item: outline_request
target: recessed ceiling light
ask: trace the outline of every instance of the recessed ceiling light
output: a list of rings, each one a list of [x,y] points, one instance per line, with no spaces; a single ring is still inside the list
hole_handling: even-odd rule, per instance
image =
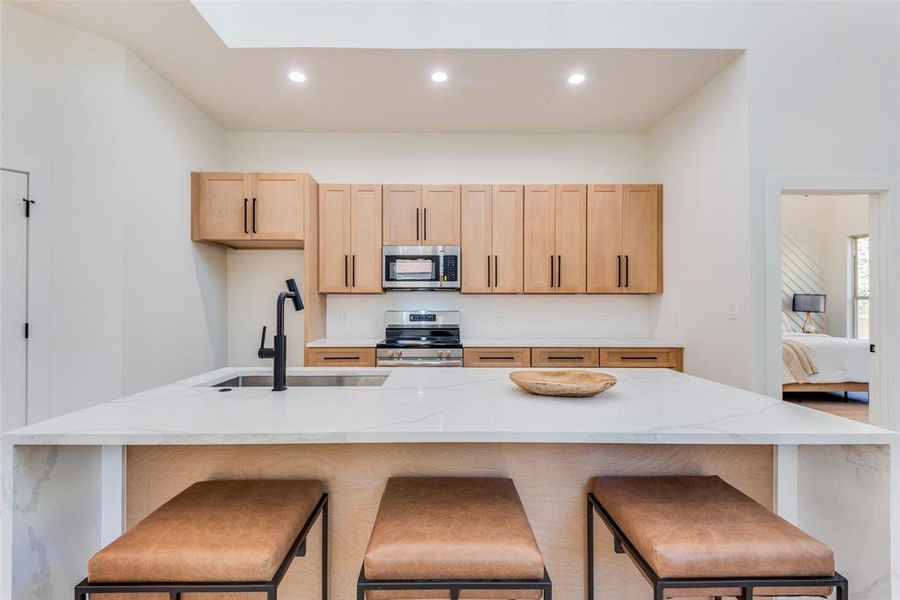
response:
[[[586,76],[582,73],[575,73],[570,75],[568,79],[568,83],[573,85],[577,85],[582,83],[586,80]]]
[[[447,73],[441,71],[437,71],[432,73],[431,77],[432,81],[439,83],[447,82],[448,77]]]
[[[307,79],[306,75],[301,72],[297,71],[293,71],[288,74],[288,78],[292,81],[296,83],[301,83],[306,82]]]

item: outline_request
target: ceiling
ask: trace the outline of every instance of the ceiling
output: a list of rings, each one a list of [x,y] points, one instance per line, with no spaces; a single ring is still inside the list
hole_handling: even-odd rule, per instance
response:
[[[636,132],[648,130],[741,53],[734,50],[608,49],[541,49],[379,50],[324,48],[228,48],[188,0],[111,2],[34,0],[18,4],[23,8],[66,23],[127,46],[225,128],[234,131],[447,132]],[[303,71],[309,80],[297,85],[286,78],[290,70]],[[446,70],[450,79],[442,85],[430,81],[431,71]],[[569,86],[567,76],[577,71],[587,74],[585,84]]]

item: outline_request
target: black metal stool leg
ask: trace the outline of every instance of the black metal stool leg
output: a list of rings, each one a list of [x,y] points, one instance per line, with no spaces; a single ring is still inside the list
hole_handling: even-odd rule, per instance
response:
[[[594,558],[593,554],[594,538],[594,528],[593,523],[594,517],[593,512],[593,506],[589,498],[587,501],[587,588],[587,600],[593,600],[594,596]],[[546,591],[545,596],[546,599]]]
[[[458,588],[452,588],[450,591],[450,600],[459,600],[459,593],[460,593]]]
[[[743,589],[742,600],[753,600],[753,587],[751,586],[744,586]]]
[[[664,588],[661,584],[657,583],[654,586],[654,600],[664,600]]]
[[[845,580],[836,586],[836,600],[849,600],[849,591],[848,582]]]
[[[328,571],[328,499],[323,503],[321,518],[322,534],[322,553],[321,566],[322,572],[321,574],[322,600],[327,600],[328,596],[328,580],[329,576]]]

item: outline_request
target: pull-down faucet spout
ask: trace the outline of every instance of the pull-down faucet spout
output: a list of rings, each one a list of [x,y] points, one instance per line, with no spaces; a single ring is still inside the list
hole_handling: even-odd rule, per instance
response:
[[[258,357],[264,359],[270,358],[274,359],[273,372],[273,386],[272,391],[283,391],[287,390],[286,381],[286,367],[287,337],[284,332],[284,304],[287,299],[291,299],[296,311],[302,311],[304,307],[298,287],[295,280],[293,278],[286,280],[288,291],[284,291],[279,294],[276,301],[276,334],[274,338],[274,348],[265,348],[266,327],[263,326],[260,346],[258,350]]]

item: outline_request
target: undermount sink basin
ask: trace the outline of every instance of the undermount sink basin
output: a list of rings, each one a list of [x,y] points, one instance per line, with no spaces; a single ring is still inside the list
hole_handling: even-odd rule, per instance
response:
[[[285,384],[289,387],[375,387],[383,385],[387,378],[388,374],[355,375],[349,374],[347,375],[287,375]],[[213,384],[212,387],[221,388],[260,387],[273,387],[273,379],[272,375],[245,375],[235,377]]]

